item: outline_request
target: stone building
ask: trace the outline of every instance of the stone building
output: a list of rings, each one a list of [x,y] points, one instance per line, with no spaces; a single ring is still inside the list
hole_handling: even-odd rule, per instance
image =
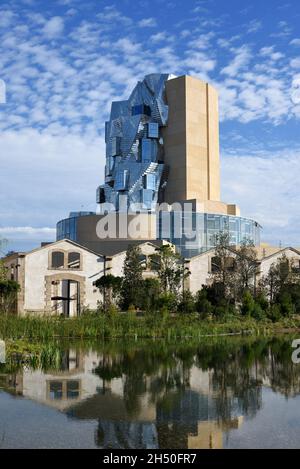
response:
[[[300,273],[300,250],[290,247],[283,248],[283,249],[266,245],[255,249],[257,254],[257,267],[254,281],[258,284],[261,279],[267,275],[272,265],[275,265],[279,259],[285,257],[289,260],[290,268]],[[195,294],[203,285],[207,285],[212,281],[216,257],[215,250],[211,248],[211,250],[185,260],[185,265],[191,273],[189,277],[186,280],[186,288]],[[232,265],[234,260],[237,255],[233,249],[228,249],[228,265]]]
[[[96,310],[99,301],[102,301],[102,295],[93,283],[105,274],[111,274],[117,276],[122,276],[126,251],[114,253],[111,249],[104,254],[100,254],[69,240],[62,240],[52,243],[47,243],[38,248],[26,253],[13,253],[3,259],[7,271],[8,279],[17,281],[20,287],[14,312],[21,315],[28,314],[63,314],[68,317],[77,316],[85,309]],[[149,270],[150,263],[148,261],[149,255],[154,254],[157,245],[150,242],[139,243],[141,251],[141,262],[144,266],[144,277],[155,276],[155,272]]]

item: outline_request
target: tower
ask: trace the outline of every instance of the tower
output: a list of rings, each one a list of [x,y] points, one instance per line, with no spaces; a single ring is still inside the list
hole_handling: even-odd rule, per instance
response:
[[[218,96],[216,90],[208,84],[198,79],[188,76],[182,76],[166,82],[166,95],[169,111],[167,126],[163,129],[164,147],[164,162],[169,168],[169,174],[164,197],[166,202],[171,204],[177,201],[195,199],[202,201],[211,200],[220,201],[219,141]]]
[[[57,239],[69,238],[103,253],[104,245],[114,245],[115,251],[139,240],[164,240],[172,242],[183,256],[192,257],[214,246],[215,235],[221,231],[229,231],[231,245],[237,245],[246,238],[256,245],[260,244],[260,225],[253,220],[241,217],[238,206],[220,201],[219,121],[218,112],[218,94],[215,88],[199,79],[185,75],[178,77],[168,74],[153,73],[137,83],[128,99],[111,103],[110,119],[105,124],[106,159],[104,181],[97,189],[98,214],[76,214],[57,223]],[[106,222],[113,227],[108,236],[104,229]],[[102,226],[101,237],[96,227]],[[140,229],[130,230],[132,226]]]

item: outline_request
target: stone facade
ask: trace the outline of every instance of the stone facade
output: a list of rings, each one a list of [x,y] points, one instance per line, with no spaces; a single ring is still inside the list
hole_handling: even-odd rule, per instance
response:
[[[14,253],[4,259],[9,278],[16,280],[20,285],[15,312],[20,315],[31,314],[63,314],[67,316],[77,316],[84,309],[96,310],[98,302],[102,300],[102,296],[93,283],[104,274],[111,274],[115,276],[122,276],[124,263],[126,255],[126,251],[119,252],[112,256],[98,254],[69,240],[62,240],[41,247],[27,253]],[[153,277],[157,274],[150,269],[149,256],[155,253],[156,245],[148,241],[139,245],[142,253],[141,261],[145,265],[144,278]],[[78,255],[75,265],[69,262],[70,255]]]
[[[68,240],[63,240],[43,246],[27,253],[17,253],[4,259],[8,272],[16,271],[14,279],[19,283],[21,288],[18,297],[17,313],[21,315],[29,313],[36,314],[53,314],[66,312],[65,301],[58,298],[70,297],[70,315],[78,314],[83,307],[96,308],[97,302],[101,300],[99,290],[94,287],[93,281],[104,273],[104,258],[100,255],[78,245]],[[52,264],[52,257],[53,253],[59,253],[64,261],[58,266]],[[68,256],[78,254],[78,263],[74,266],[68,264]]]
[[[291,266],[300,270],[300,251],[291,247],[289,247],[282,249],[269,246],[264,249],[262,248],[255,248],[257,253],[257,271],[255,280],[257,285],[261,279],[267,275],[272,265],[275,265],[284,255],[289,261]],[[212,280],[212,261],[215,255],[215,249],[210,249],[212,250],[199,255],[185,261],[186,267],[190,270],[191,274],[186,281],[186,288],[195,294],[204,285],[208,285]],[[233,250],[229,249],[228,252],[228,257],[237,257]]]
[[[16,312],[21,315],[28,314],[63,314],[67,316],[76,316],[85,308],[96,309],[98,302],[102,300],[102,296],[93,283],[104,274],[111,274],[115,276],[123,276],[123,268],[126,255],[126,251],[119,252],[111,256],[98,254],[69,240],[62,240],[42,247],[27,253],[16,253],[5,258],[5,264],[8,269],[8,277],[17,281],[21,287],[18,295]],[[197,256],[184,260],[184,267],[190,271],[190,275],[186,278],[184,288],[195,294],[204,285],[208,285],[212,280],[212,266],[216,250],[212,249]],[[256,283],[267,274],[271,266],[284,256],[289,260],[292,267],[300,271],[300,251],[291,247],[283,249],[270,247],[257,248],[257,264]],[[146,242],[139,245],[142,254],[141,261],[144,267],[143,278],[156,277],[156,272],[151,269],[150,255],[154,254],[158,246],[150,242]],[[75,264],[69,261],[71,255],[79,254]],[[228,249],[228,257],[236,257],[234,250]],[[60,265],[53,266],[54,261]],[[58,257],[54,260],[53,255]]]

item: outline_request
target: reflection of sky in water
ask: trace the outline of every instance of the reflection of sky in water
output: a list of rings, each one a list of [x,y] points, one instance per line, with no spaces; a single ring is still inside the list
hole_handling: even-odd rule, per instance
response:
[[[263,405],[260,411],[256,414],[255,419],[246,419],[241,427],[237,430],[232,430],[224,440],[224,448],[299,448],[300,446],[300,396],[288,399],[278,393],[274,394],[270,389],[263,388]]]
[[[5,448],[65,448],[79,448],[77,447],[91,448],[95,448],[94,437],[96,425],[95,421],[77,421],[70,419],[64,414],[40,404],[26,399],[13,397],[3,392],[0,392],[0,447]]]
[[[95,440],[101,431],[101,444],[97,447],[116,448],[120,447],[117,442],[120,441],[120,434],[126,436],[126,448],[133,448],[138,446],[150,449],[158,447],[158,438],[156,425],[152,423],[108,422],[98,422],[94,420],[78,420],[69,418],[63,413],[26,399],[13,397],[1,391],[0,396],[0,447],[11,448],[33,447],[38,448],[48,447],[57,448],[96,448]],[[223,434],[223,448],[298,448],[300,439],[300,396],[286,400],[283,396],[274,393],[269,389],[263,389],[263,406],[253,419],[247,417],[238,429],[231,429]]]
[[[258,343],[247,347],[235,342],[230,354],[216,347],[190,350],[186,356],[173,347],[164,352],[137,347],[110,355],[101,351],[59,350],[61,363],[56,371],[20,370],[13,373],[0,371],[0,443],[2,447],[103,448],[257,448],[298,447],[300,439],[300,368],[291,364],[288,339],[284,344],[280,342]]]

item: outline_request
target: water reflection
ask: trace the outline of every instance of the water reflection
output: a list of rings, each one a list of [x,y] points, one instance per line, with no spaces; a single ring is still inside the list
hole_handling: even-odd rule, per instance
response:
[[[291,362],[291,337],[273,339],[221,339],[200,344],[171,345],[163,342],[154,342],[127,344],[113,343],[100,346],[86,345],[67,347],[53,345],[49,353],[55,354],[55,364],[49,367],[49,357],[45,356],[39,365],[23,366],[11,362],[0,368],[0,387],[13,394],[25,397],[58,410],[75,420],[96,420],[95,443],[99,448],[222,448],[226,434],[241,427],[246,420],[254,418],[263,406],[262,389],[267,388],[288,398],[298,395],[300,390],[300,367]]]

